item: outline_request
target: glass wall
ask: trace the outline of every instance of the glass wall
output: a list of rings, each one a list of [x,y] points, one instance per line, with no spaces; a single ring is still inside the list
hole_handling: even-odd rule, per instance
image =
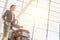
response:
[[[48,39],[49,40],[59,40],[59,27],[60,17],[59,14],[60,16],[59,11],[60,13],[59,9],[60,11],[59,7],[60,9],[59,0],[51,0],[50,13],[50,14],[49,26]]]
[[[6,0],[5,2],[5,0],[0,0],[0,40],[1,40],[1,37],[3,33],[3,21],[1,17],[2,16],[5,5]]]

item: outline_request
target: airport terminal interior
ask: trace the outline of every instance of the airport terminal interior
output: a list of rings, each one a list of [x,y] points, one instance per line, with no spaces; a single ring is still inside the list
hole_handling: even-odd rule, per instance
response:
[[[2,28],[4,28],[2,16],[6,10],[11,10],[9,9],[12,4],[16,6],[16,8],[14,12],[12,13],[14,13],[17,20],[18,20],[17,23],[18,24],[24,27],[22,28],[29,31],[29,36],[30,34],[29,40],[59,40],[60,36],[59,33],[60,35],[60,13],[59,15],[60,11],[60,0],[0,0],[0,40],[2,40],[3,31],[4,29]],[[16,30],[18,29],[14,28],[12,28]],[[27,33],[26,35],[28,35]],[[24,40],[26,40],[25,38]],[[19,39],[18,38],[18,40],[19,40]]]

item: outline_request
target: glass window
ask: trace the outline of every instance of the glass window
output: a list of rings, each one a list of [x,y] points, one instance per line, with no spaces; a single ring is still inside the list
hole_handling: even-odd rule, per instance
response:
[[[0,0],[0,7],[4,7],[5,3],[6,2],[1,2]]]
[[[54,22],[52,21],[48,21],[50,22],[49,25],[49,30],[57,32],[59,32],[59,23]]]
[[[2,14],[3,10],[4,9],[0,7],[0,14]]]
[[[50,32],[49,30],[48,39],[49,40],[59,40],[59,33],[54,32]]]
[[[6,2],[6,0],[0,0],[0,2]]]
[[[33,40],[46,40],[46,31],[43,29],[35,27],[34,33],[33,36]]]

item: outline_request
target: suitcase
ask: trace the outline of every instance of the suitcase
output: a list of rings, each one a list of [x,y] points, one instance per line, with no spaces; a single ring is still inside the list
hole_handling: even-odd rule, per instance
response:
[[[30,36],[30,35],[29,31],[24,29],[19,29],[21,30],[14,30],[12,33],[12,38],[10,39],[15,40],[29,40]]]

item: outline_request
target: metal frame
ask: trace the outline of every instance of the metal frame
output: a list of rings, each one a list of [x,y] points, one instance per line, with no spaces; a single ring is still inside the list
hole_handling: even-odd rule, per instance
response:
[[[49,4],[48,15],[47,26],[46,36],[46,40],[48,40],[48,35],[49,25],[50,13],[50,12],[51,0],[49,0]]]

